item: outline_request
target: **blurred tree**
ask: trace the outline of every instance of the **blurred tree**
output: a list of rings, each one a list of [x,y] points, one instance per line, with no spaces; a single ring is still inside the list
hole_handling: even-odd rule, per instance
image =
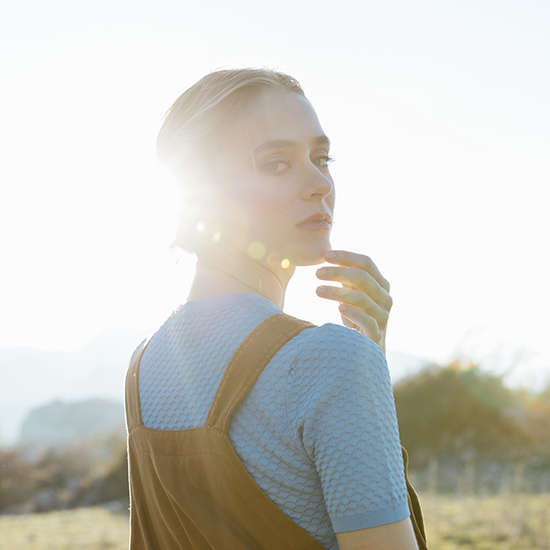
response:
[[[41,476],[42,472],[37,472],[33,464],[28,461],[25,457],[22,449],[0,449],[0,511],[22,504],[32,495],[37,483],[37,479]]]
[[[433,455],[453,455],[466,460],[481,458],[520,458],[529,440],[523,428],[516,418],[523,407],[519,394],[506,387],[500,377],[484,373],[474,364],[455,362],[444,368],[433,366],[397,383],[394,388],[397,412],[403,444],[417,461],[425,462]]]
[[[517,420],[527,435],[529,441],[527,447],[533,456],[544,459],[550,465],[550,383],[544,391],[537,395],[525,394],[525,406],[518,416]]]

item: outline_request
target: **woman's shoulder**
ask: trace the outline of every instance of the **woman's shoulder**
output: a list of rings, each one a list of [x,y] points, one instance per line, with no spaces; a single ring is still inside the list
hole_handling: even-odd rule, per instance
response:
[[[385,361],[385,356],[382,350],[374,341],[355,330],[344,326],[332,323],[327,323],[303,331],[299,336],[301,352],[319,352],[322,350],[331,356],[335,354],[341,359],[354,355],[358,355],[362,356],[369,355]]]
[[[355,330],[335,324],[327,324],[305,330],[295,338],[296,351],[292,357],[287,380],[287,403],[289,411],[292,411],[290,422],[301,424],[311,422],[316,426],[320,416],[327,415],[335,421],[345,422],[350,417],[367,421],[372,415],[383,414],[391,410],[393,399],[390,376],[384,353],[376,343]]]
[[[304,330],[288,343],[282,351],[286,358],[281,357],[289,366],[291,379],[306,381],[306,384],[332,384],[339,380],[351,380],[363,384],[368,380],[379,379],[389,379],[389,373],[384,353],[377,344],[357,331],[337,324],[329,323]]]

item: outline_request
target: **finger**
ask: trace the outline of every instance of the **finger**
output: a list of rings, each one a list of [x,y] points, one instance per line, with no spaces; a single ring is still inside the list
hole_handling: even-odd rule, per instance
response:
[[[342,283],[344,286],[362,291],[375,301],[382,307],[388,311],[390,311],[393,304],[393,300],[386,290],[378,283],[371,274],[362,269],[358,269],[343,267],[335,267],[327,266],[317,270],[316,274],[319,279],[338,282]]]
[[[324,258],[327,262],[341,266],[366,270],[388,293],[390,289],[390,284],[383,276],[376,265],[369,256],[363,255],[347,251],[333,250],[325,253]]]
[[[336,301],[350,305],[370,316],[375,319],[379,326],[386,326],[389,318],[389,313],[363,292],[352,289],[328,286],[319,286],[316,291],[318,296],[329,300]]]
[[[360,328],[362,333],[370,338],[377,343],[379,342],[382,336],[382,333],[378,324],[374,318],[351,306],[342,303],[338,308],[341,314],[341,315]]]

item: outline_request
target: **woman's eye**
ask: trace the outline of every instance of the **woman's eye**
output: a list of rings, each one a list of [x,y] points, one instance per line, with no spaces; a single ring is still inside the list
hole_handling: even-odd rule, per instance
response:
[[[317,167],[322,168],[327,167],[329,163],[333,161],[333,158],[328,155],[323,155],[323,156],[315,158],[313,162]]]
[[[285,161],[282,161],[279,160],[275,161],[269,162],[263,165],[263,169],[267,172],[272,173],[280,173],[284,171],[288,168],[289,168],[289,163]]]

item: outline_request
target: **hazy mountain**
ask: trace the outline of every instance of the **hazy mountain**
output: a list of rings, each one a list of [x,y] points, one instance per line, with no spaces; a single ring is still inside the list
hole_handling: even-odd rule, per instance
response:
[[[392,382],[393,383],[417,372],[432,363],[426,359],[417,357],[406,353],[389,351],[388,350],[387,357],[388,366],[390,371]]]
[[[124,434],[125,426],[124,408],[121,402],[107,399],[92,399],[78,402],[64,402],[57,400],[47,405],[44,405],[32,410],[27,416],[22,426],[19,442],[24,445],[62,446],[98,435],[116,431]]]
[[[11,444],[17,441],[22,423],[27,414],[36,407],[59,400],[72,402],[95,398],[108,398],[122,403],[124,378],[130,356],[146,335],[140,331],[119,329],[106,331],[90,344],[82,349],[70,352],[42,350],[22,347],[0,348],[0,444]]]
[[[18,441],[22,423],[31,410],[56,400],[74,402],[97,398],[110,399],[122,403],[123,397],[124,378],[130,356],[146,335],[143,331],[113,329],[103,333],[88,346],[72,352],[50,351],[22,347],[0,348],[0,444],[12,444]],[[393,382],[421,368],[427,361],[406,354],[389,352],[388,359]]]

